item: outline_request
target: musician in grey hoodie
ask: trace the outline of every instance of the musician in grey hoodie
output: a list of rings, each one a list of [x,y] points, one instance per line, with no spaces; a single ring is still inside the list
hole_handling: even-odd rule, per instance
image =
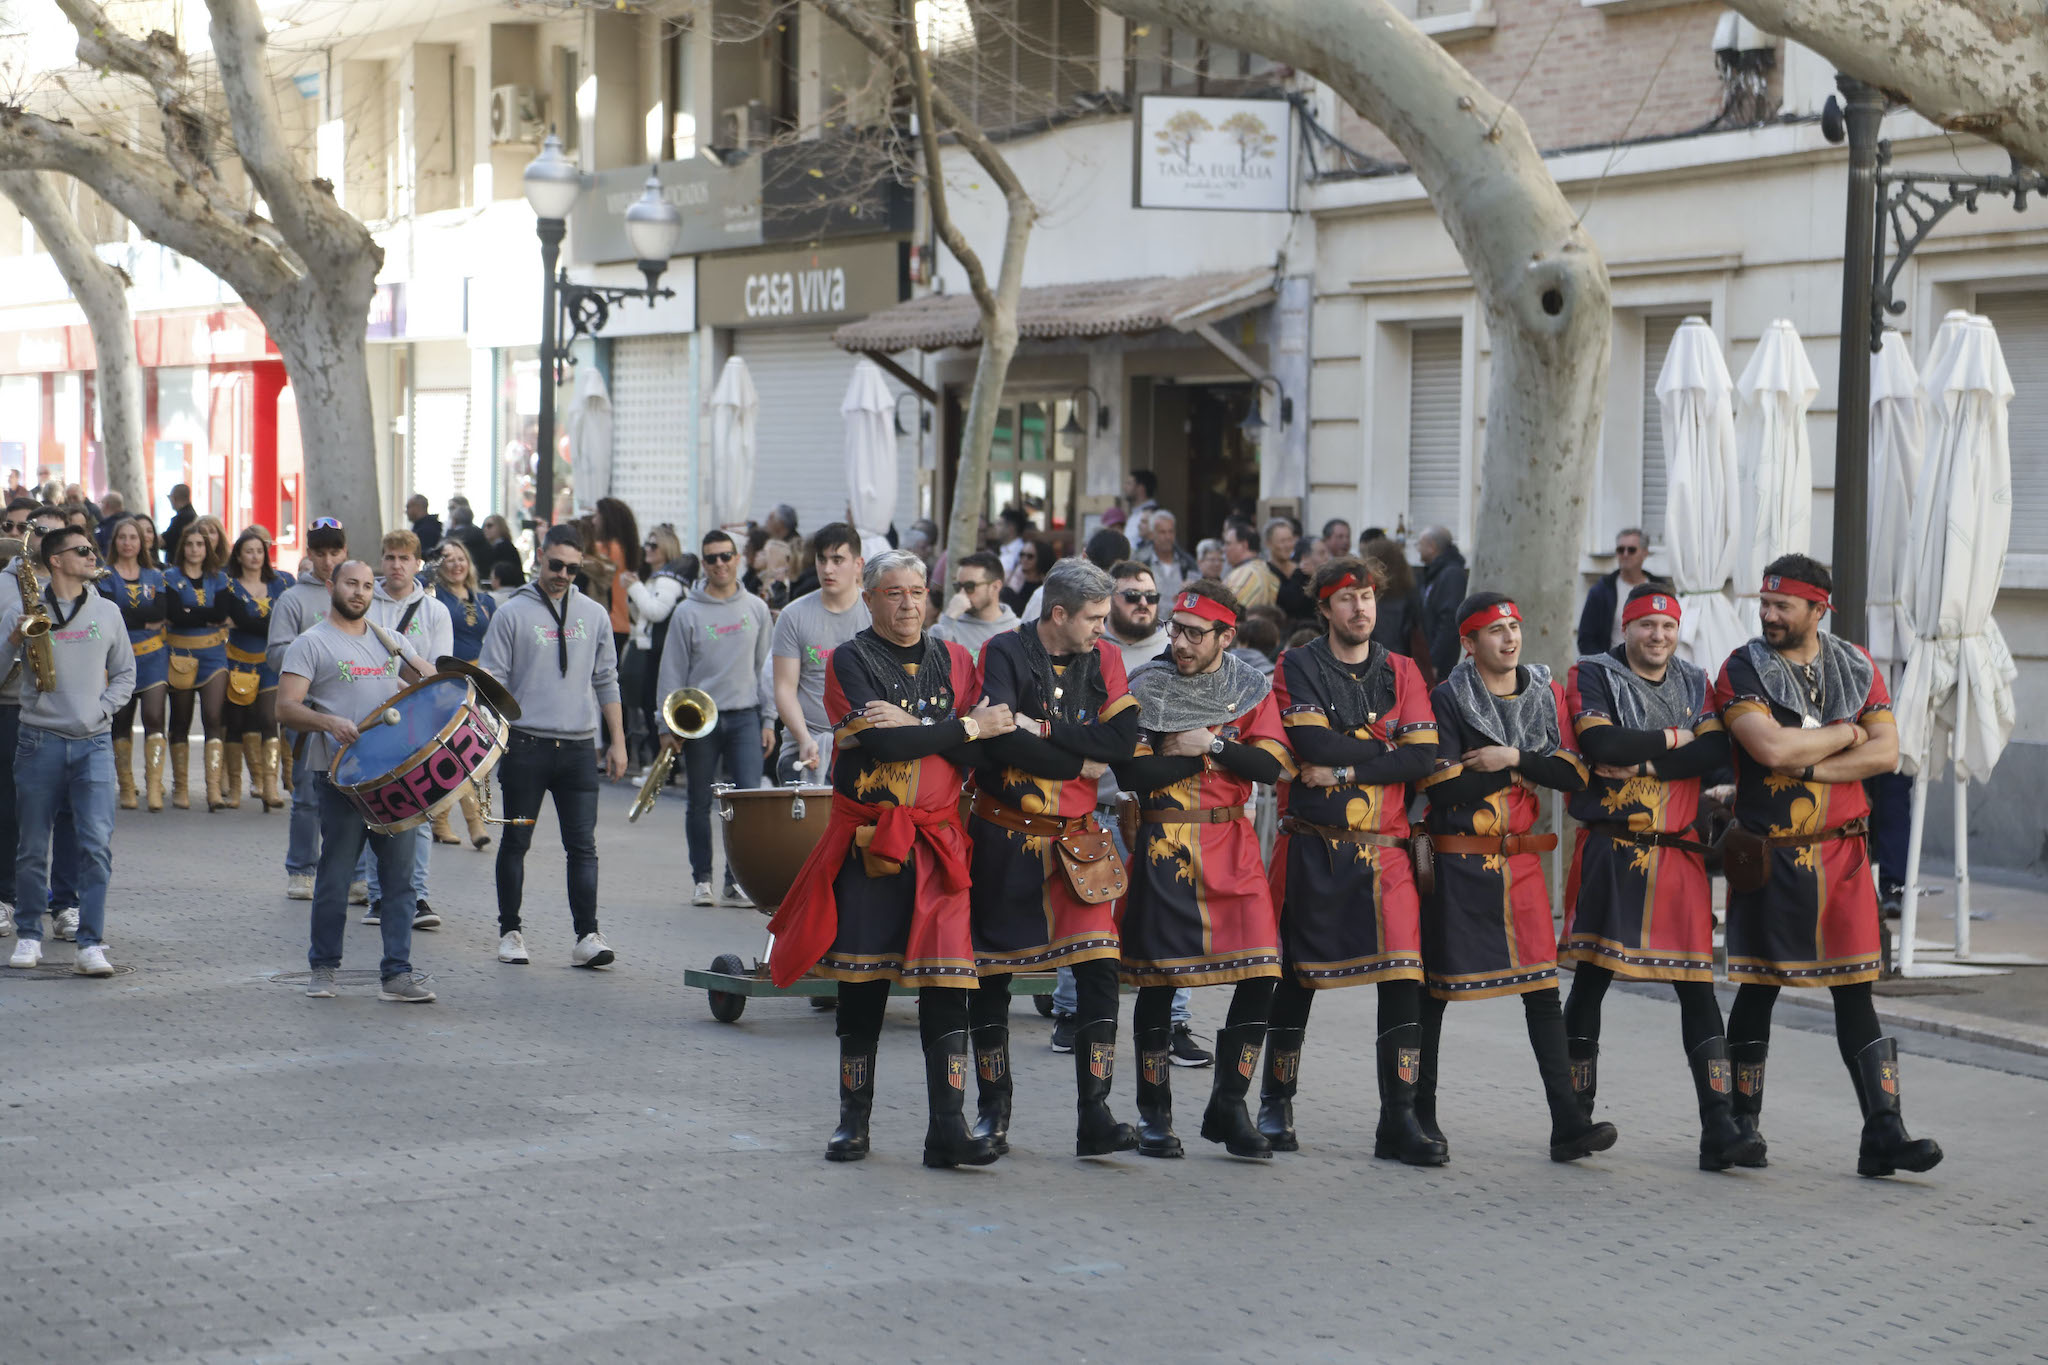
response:
[[[773,717],[764,715],[762,679],[771,648],[770,613],[766,603],[740,586],[736,545],[725,531],[713,530],[700,543],[703,576],[671,615],[657,685],[662,699],[679,687],[694,687],[709,693],[719,712],[715,730],[685,744],[672,735],[664,735],[665,747],[682,747],[688,770],[689,796],[685,825],[695,891],[693,904],[712,905],[711,789],[721,757],[735,787],[760,786],[765,756],[773,747]],[[727,868],[724,897],[728,903],[745,904]]]
[[[506,824],[496,860],[501,963],[528,963],[521,927],[525,857],[543,798],[552,795],[566,855],[568,897],[575,941],[572,966],[608,968],[616,957],[599,932],[597,913],[598,860],[594,838],[600,792],[592,752],[601,725],[608,733],[604,770],[613,781],[624,775],[627,763],[615,648],[607,608],[573,588],[584,557],[575,529],[559,524],[549,529],[538,554],[535,579],[510,596],[493,615],[477,663],[509,689],[521,712],[498,770],[507,817],[528,822]]]
[[[306,530],[307,555],[296,580],[272,604],[266,654],[273,675],[281,672],[285,651],[307,630],[327,616],[331,603],[330,580],[335,569],[347,558],[346,531],[334,518],[317,518]],[[288,900],[311,901],[319,858],[320,826],[317,792],[309,781],[304,738],[282,731],[290,766],[291,801],[285,862]],[[363,862],[350,889],[350,904],[367,903],[367,861]]]

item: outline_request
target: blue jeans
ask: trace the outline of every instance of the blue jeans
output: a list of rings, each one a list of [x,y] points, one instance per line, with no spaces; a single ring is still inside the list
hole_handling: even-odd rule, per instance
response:
[[[396,835],[372,835],[355,807],[332,786],[324,770],[307,775],[318,809],[320,847],[311,912],[309,966],[316,968],[341,966],[350,885],[366,846],[374,858],[387,885],[400,888],[383,908],[380,925],[383,948],[380,974],[385,980],[410,972],[409,953],[413,919],[412,864],[417,842],[407,833]]]
[[[700,739],[684,742],[683,751],[688,777],[688,802],[685,819],[688,851],[694,883],[709,882],[712,868],[711,824],[712,788],[722,758],[733,786],[750,789],[762,785],[761,713],[755,707],[720,712],[716,730]]]
[[[416,853],[411,883],[416,902],[426,900],[430,853],[432,846],[431,823],[424,823],[405,834],[416,836]],[[365,859],[366,866],[358,868],[358,879],[366,881],[371,905],[377,905],[381,899],[381,879],[375,859]]]
[[[0,766],[5,768],[0,773],[0,901],[11,907],[15,902],[14,886],[18,831],[16,792],[13,764],[20,726],[20,707],[15,703],[0,705]]]
[[[1910,819],[1913,779],[1901,773],[1885,773],[1865,780],[1864,785],[1871,809],[1871,853],[1877,867],[1880,890],[1904,884],[1909,851]]]
[[[553,739],[514,729],[497,771],[507,819],[537,818],[545,798],[552,794],[565,853],[567,893],[574,935],[579,939],[597,931],[598,860],[594,837],[600,795],[595,752],[590,739]],[[500,935],[521,929],[525,857],[533,838],[533,825],[506,824],[502,828],[495,866]]]
[[[321,822],[318,793],[312,779],[317,773],[302,755],[293,758],[293,787],[288,815],[288,839],[285,863],[288,876],[316,876],[321,848]],[[369,880],[374,861],[366,845],[356,869],[355,881]],[[298,738],[292,731],[280,731],[288,749]]]
[[[80,902],[79,885],[82,872],[82,855],[69,794],[61,796],[55,815],[50,859],[49,908],[52,912],[77,908]]]
[[[1056,973],[1056,983],[1052,998],[1054,1013],[1062,1015],[1073,1015],[1077,1008],[1077,996],[1072,970],[1061,966]],[[1112,807],[1098,807],[1097,820],[1110,834],[1118,855],[1128,863],[1129,853]],[[1175,991],[1171,1004],[1171,1019],[1174,1024],[1192,1023],[1190,988],[1182,987]]]
[[[80,850],[78,948],[102,945],[117,792],[110,735],[73,739],[25,725],[20,729],[13,758],[19,833],[15,864],[16,928],[23,939],[41,941],[43,917],[49,898],[49,859],[58,806],[67,797],[74,813]]]

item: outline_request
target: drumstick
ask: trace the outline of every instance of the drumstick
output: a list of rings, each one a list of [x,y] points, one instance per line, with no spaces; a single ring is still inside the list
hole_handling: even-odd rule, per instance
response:
[[[390,708],[377,715],[360,722],[357,727],[358,732],[381,725],[398,725],[401,721],[401,713],[395,708]]]

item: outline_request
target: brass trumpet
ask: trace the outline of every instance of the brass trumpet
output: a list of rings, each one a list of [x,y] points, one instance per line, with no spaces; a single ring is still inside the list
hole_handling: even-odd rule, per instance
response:
[[[701,689],[685,687],[672,691],[662,701],[660,711],[664,726],[675,736],[685,741],[705,737],[717,726],[718,708],[712,697]],[[665,746],[649,768],[629,813],[629,823],[635,822],[653,809],[659,793],[671,773],[677,750]]]

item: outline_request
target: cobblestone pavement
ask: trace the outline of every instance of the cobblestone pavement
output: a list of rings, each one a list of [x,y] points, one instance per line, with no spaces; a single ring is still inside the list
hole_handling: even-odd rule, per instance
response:
[[[1072,1062],[1045,1050],[1046,1024],[1018,1003],[1016,1155],[985,1171],[927,1172],[918,1165],[923,1106],[912,1008],[895,1004],[881,1057],[874,1157],[845,1167],[819,1159],[834,1117],[831,1021],[799,1000],[754,1001],[738,1025],[715,1024],[680,972],[723,951],[755,953],[762,923],[751,911],[687,909],[679,802],[629,828],[624,788],[605,795],[603,922],[621,960],[608,974],[572,970],[555,832],[545,816],[528,876],[530,968],[497,965],[490,856],[437,847],[431,897],[448,927],[416,938],[414,957],[442,993],[432,1007],[378,1004],[372,979],[316,1002],[276,975],[304,970],[306,906],[282,900],[282,814],[121,816],[109,937],[115,980],[0,971],[0,1015],[15,1041],[0,1118],[10,1177],[0,1198],[0,1361],[911,1361],[2048,1360],[2048,1189],[2038,1138],[2048,1102],[2043,1060],[1923,1035],[1902,1034],[1907,1119],[1950,1153],[1930,1176],[1867,1182],[1853,1175],[1858,1116],[1833,1040],[1781,1012],[1767,1117],[1770,1169],[1710,1176],[1695,1170],[1692,1098],[1669,997],[1617,991],[1609,1000],[1601,1111],[1623,1130],[1613,1152],[1568,1168],[1547,1161],[1543,1108],[1518,1008],[1510,1000],[1458,1006],[1446,1027],[1444,1112],[1454,1163],[1426,1172],[1370,1159],[1372,992],[1335,991],[1317,1006],[1298,1106],[1305,1151],[1264,1164],[1234,1162],[1194,1136],[1208,1073],[1177,1071],[1185,1162],[1072,1159]],[[351,924],[347,967],[374,978],[376,930]],[[1227,991],[1197,997],[1202,1029],[1220,1022]],[[1115,1104],[1132,1117],[1128,1066]]]

